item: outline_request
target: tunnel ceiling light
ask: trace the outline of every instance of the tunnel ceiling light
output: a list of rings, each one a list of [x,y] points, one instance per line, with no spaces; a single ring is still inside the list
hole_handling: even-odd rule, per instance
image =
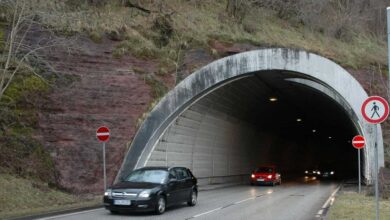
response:
[[[303,120],[301,118],[297,118],[296,120],[297,122],[301,122]]]
[[[271,97],[270,96],[269,101],[274,102],[276,102],[278,99],[275,97]]]
[[[327,138],[332,139],[332,137],[330,136]]]
[[[312,132],[315,133],[316,131],[316,129],[313,129]]]

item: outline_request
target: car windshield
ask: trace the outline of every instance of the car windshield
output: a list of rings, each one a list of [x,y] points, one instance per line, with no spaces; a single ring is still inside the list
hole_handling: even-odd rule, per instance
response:
[[[273,168],[269,167],[261,167],[257,168],[255,172],[258,173],[272,173],[273,172]]]
[[[137,171],[133,171],[125,180],[125,181],[132,182],[145,182],[162,184],[166,181],[168,174],[168,172],[164,170],[135,170]]]

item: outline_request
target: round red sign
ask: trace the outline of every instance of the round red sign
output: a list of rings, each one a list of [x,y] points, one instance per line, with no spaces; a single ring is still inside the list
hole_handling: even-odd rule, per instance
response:
[[[104,142],[108,141],[110,135],[109,133],[109,129],[107,127],[101,126],[103,127],[99,127],[96,132],[96,135],[99,140],[100,141]]]
[[[389,106],[387,101],[383,98],[379,96],[372,96],[368,98],[367,98],[362,105],[361,110],[362,115],[366,121],[372,124],[377,124],[382,122],[386,120],[389,114]]]
[[[353,147],[357,148],[355,149],[360,149],[364,147],[365,145],[365,138],[363,136],[359,135],[355,136],[352,140],[352,143]]]

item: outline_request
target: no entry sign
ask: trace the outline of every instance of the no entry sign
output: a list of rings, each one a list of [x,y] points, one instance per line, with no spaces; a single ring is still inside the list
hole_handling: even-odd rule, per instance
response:
[[[99,140],[99,141],[103,142],[107,142],[109,138],[110,134],[109,133],[109,129],[107,127],[101,126],[103,127],[99,127],[96,132],[96,135]]]
[[[359,135],[355,136],[352,140],[352,143],[353,147],[357,148],[355,149],[360,149],[364,147],[365,145],[365,138],[363,136]]]
[[[387,101],[383,98],[379,96],[371,96],[365,100],[361,108],[361,112],[363,116],[366,121],[372,124],[377,124],[382,122],[385,121],[389,114],[389,106]]]

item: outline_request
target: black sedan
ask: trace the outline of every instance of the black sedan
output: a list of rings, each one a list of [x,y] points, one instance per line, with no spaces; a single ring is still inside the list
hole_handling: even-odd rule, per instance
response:
[[[189,169],[182,167],[146,167],[135,170],[122,180],[107,190],[104,195],[104,207],[114,214],[124,211],[154,211],[158,214],[164,213],[167,206],[175,204],[187,202],[188,206],[194,206],[197,202],[197,195],[198,191],[197,184],[197,180],[193,175]]]

